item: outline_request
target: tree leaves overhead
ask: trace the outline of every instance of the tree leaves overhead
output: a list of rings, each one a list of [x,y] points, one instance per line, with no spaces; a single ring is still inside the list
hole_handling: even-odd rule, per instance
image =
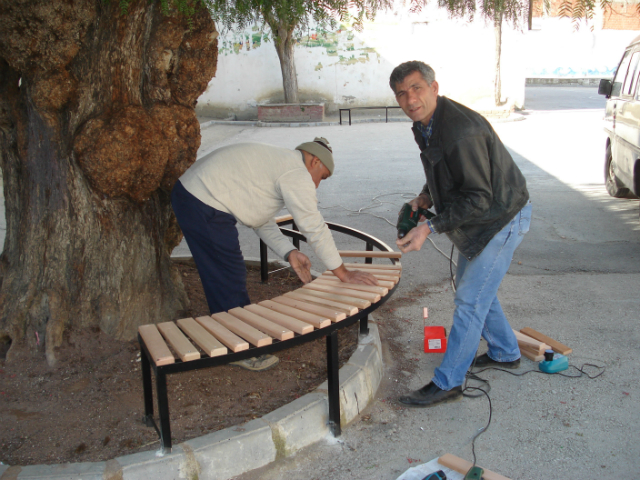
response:
[[[588,24],[593,18],[595,13],[596,7],[600,7],[606,15],[611,12],[612,0],[563,0],[558,9],[558,15],[562,18],[570,18],[575,30],[579,29],[580,25],[583,20]],[[551,6],[546,0],[544,4],[545,13],[551,14]],[[640,15],[640,4],[637,5],[638,12]],[[590,28],[593,32],[594,26],[591,22]]]

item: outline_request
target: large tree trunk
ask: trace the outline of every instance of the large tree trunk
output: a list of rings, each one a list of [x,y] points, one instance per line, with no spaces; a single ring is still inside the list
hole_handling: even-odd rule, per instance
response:
[[[178,176],[195,160],[201,134],[193,107],[215,72],[217,56],[217,32],[207,11],[196,12],[190,31],[186,17],[161,14],[158,2],[132,1],[127,15],[121,15],[117,1],[79,0],[66,2],[19,0],[0,6],[0,150],[8,228],[0,264],[0,341],[12,344],[8,359],[20,344],[45,352],[50,365],[55,362],[55,348],[61,345],[65,329],[96,327],[119,339],[133,339],[138,325],[172,319],[186,309],[188,301],[180,277],[170,264],[170,252],[182,238],[171,209],[169,193]]]
[[[272,31],[275,46],[279,58],[283,81],[285,103],[299,103],[297,75],[294,58],[294,47],[293,32],[296,25],[291,25],[286,22],[270,18],[263,14],[263,18],[268,19],[267,21]]]
[[[501,38],[502,26],[503,12],[495,12],[494,17],[495,48],[495,84],[494,88],[495,104],[497,106],[503,105],[501,93]]]

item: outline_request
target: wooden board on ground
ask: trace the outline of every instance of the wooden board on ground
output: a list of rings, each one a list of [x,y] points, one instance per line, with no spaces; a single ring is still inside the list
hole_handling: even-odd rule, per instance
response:
[[[290,316],[273,310],[261,305],[254,304],[243,307],[247,310],[282,326],[302,335],[313,331],[314,327],[310,324]]]
[[[535,362],[539,362],[544,360],[544,355],[542,355],[534,351],[529,350],[525,347],[520,347],[520,351],[522,355],[531,360]]]
[[[345,319],[347,315],[343,312],[328,307],[310,304],[310,303],[290,295],[290,291],[281,296],[271,299],[275,302],[321,316],[325,316],[333,322],[337,322]]]
[[[320,298],[334,301],[345,304],[350,306],[354,306],[360,309],[364,309],[371,305],[370,301],[359,298],[331,293],[328,293],[310,289],[303,288],[296,291],[305,293],[304,294]]]
[[[171,346],[181,359],[184,362],[195,360],[200,358],[200,354],[187,338],[180,330],[174,322],[165,322],[157,325],[158,329],[167,342]]]
[[[354,263],[344,263],[344,266],[349,269],[358,269],[362,270],[371,269],[396,270],[401,271],[403,266],[399,263],[393,264],[376,264]]]
[[[317,281],[327,282],[331,282],[334,284],[338,284],[338,285],[342,284],[352,289],[354,284],[342,282],[339,278],[335,276],[322,275],[315,280]],[[382,287],[386,288],[388,294],[388,289],[393,288],[395,284],[390,281],[378,280],[378,287]],[[360,285],[363,286],[369,286],[367,285]]]
[[[362,299],[374,303],[379,301],[382,295],[378,294],[372,293],[341,287],[326,285],[319,283],[312,282],[304,285],[302,288],[314,291],[324,292],[334,294],[342,295],[350,297]]]
[[[239,337],[212,318],[207,316],[197,317],[196,321],[201,325],[221,342],[227,346],[233,353],[249,349],[249,343],[243,339]]]
[[[242,321],[267,334],[274,338],[283,341],[294,337],[294,332],[290,330],[272,322],[241,307],[236,307],[236,308],[229,310],[228,313],[236,317]]]
[[[176,322],[181,329],[210,357],[218,356],[227,354],[227,348],[223,345],[202,326],[192,318],[185,318],[177,320]]]
[[[550,346],[554,351],[563,355],[568,355],[573,352],[571,348],[529,327],[526,327],[520,330],[521,333],[533,338]]]
[[[152,360],[156,366],[161,366],[175,363],[175,358],[168,347],[157,328],[154,324],[148,324],[146,325],[141,325],[138,330],[142,339],[148,350]]]
[[[310,324],[319,329],[331,325],[331,321],[329,318],[311,313],[289,306],[275,302],[271,300],[266,300],[258,303],[259,305],[298,319]]]
[[[349,251],[345,250],[343,251],[339,251],[340,257],[355,258],[359,258],[363,257],[368,258],[393,258],[398,259],[402,257],[402,252],[388,251]]]
[[[272,344],[273,339],[269,336],[249,325],[243,322],[237,318],[225,312],[221,312],[211,315],[212,318],[230,331],[246,340],[257,347],[259,347]]]
[[[438,463],[443,466],[465,475],[473,465],[472,463],[456,456],[447,453],[438,459]],[[481,467],[484,471],[483,476],[483,480],[510,480],[510,479],[499,474]]]
[[[294,220],[291,214],[288,214],[286,215],[279,216],[274,218],[276,224]]]
[[[371,293],[375,293],[382,296],[386,295],[388,292],[388,288],[381,286],[356,284],[343,282],[338,283],[332,280],[324,279],[328,277],[321,277],[310,283],[313,283],[336,287],[337,288],[346,288],[352,290],[357,290]]]
[[[284,296],[307,303],[330,309],[342,313],[346,316],[350,316],[356,314],[359,309],[354,306],[341,303],[326,299],[322,299],[306,294],[304,290],[301,289],[285,293]]]
[[[551,348],[544,343],[534,339],[526,335],[514,330],[514,333],[517,339],[519,345],[522,345],[530,348],[531,349],[537,349],[540,354],[543,354],[545,350]]]

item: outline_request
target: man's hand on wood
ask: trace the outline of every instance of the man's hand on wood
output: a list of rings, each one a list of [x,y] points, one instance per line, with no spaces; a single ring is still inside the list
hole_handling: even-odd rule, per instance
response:
[[[369,285],[378,285],[377,279],[372,275],[368,273],[362,271],[356,270],[347,270],[343,263],[338,269],[333,270],[333,272],[341,281],[345,283],[349,283]]]
[[[288,260],[291,266],[294,270],[302,282],[306,284],[310,282],[312,278],[310,271],[311,267],[311,263],[308,257],[299,251],[297,250],[292,250],[289,255]]]

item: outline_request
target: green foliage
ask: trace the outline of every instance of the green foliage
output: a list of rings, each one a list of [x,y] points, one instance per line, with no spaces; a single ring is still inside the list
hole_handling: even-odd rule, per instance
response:
[[[529,4],[529,0],[480,0],[476,2],[476,0],[438,0],[439,7],[446,9],[453,18],[462,18],[468,21],[473,21],[479,5],[481,15],[486,19],[494,22],[500,19],[510,22],[515,26],[528,15]],[[412,0],[413,10],[420,10],[420,4],[423,0]]]
[[[575,30],[578,30],[583,20],[589,23],[594,17],[596,7],[599,5],[604,12],[611,11],[612,0],[601,0],[598,2],[595,0],[563,0],[559,7],[558,13],[561,18],[571,18]],[[550,6],[545,2],[545,12],[550,13]],[[640,15],[640,4],[638,4],[637,9],[638,14]],[[589,29],[593,31],[595,25],[591,24]]]

